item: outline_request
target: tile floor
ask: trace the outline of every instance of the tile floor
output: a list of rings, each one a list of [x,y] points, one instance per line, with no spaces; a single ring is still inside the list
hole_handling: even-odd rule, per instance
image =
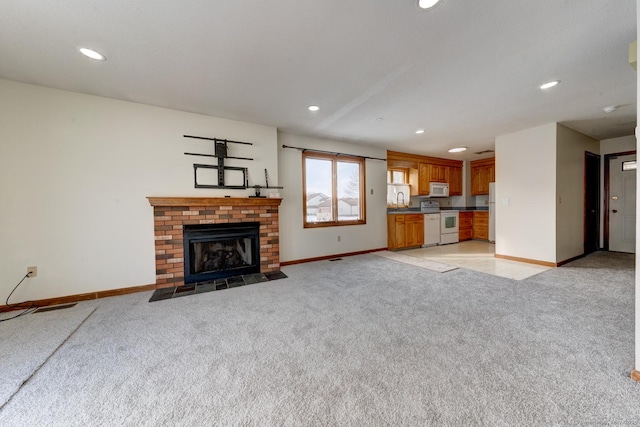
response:
[[[484,241],[474,240],[453,244],[424,248],[404,250],[400,252],[404,255],[473,270],[498,276],[509,278],[516,280],[522,280],[549,269],[549,267],[495,258],[494,255],[495,245]]]

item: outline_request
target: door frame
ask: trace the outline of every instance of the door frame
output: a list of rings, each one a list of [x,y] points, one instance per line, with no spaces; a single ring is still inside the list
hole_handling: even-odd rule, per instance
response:
[[[596,159],[598,163],[598,181],[597,188],[595,188],[596,208],[596,234],[598,238],[598,242],[595,251],[599,250],[600,244],[599,245],[600,229],[600,177],[600,164],[602,156],[585,150],[584,169],[584,202],[583,213],[584,223],[583,246],[583,251],[586,256],[586,246],[588,232],[587,225],[587,192],[590,191],[587,187],[587,176],[588,170],[587,168],[588,158],[592,157]]]
[[[635,150],[630,151],[606,154],[604,156],[604,212],[603,235],[603,249],[607,251],[609,250],[609,213],[610,185],[610,167],[609,165],[611,158],[614,158],[627,155],[636,155],[637,151]]]

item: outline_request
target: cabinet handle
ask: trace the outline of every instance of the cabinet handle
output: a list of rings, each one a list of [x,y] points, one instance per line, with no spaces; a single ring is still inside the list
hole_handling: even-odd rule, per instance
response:
[[[614,209],[615,210],[612,210],[613,213],[617,213],[618,211]]]

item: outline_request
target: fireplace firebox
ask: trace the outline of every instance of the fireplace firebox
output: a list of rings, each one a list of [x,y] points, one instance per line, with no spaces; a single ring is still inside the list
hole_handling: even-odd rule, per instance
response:
[[[256,273],[260,273],[260,238],[259,234],[260,224],[255,222],[184,225],[183,232],[184,254],[184,284],[190,283],[203,282],[235,276]]]

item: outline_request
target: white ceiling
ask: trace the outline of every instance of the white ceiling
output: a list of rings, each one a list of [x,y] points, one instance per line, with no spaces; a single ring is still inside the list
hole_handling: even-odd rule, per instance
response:
[[[493,148],[496,136],[556,121],[601,140],[633,134],[636,118],[636,73],[628,63],[628,44],[636,39],[636,0],[444,0],[432,10],[418,10],[415,0],[280,0],[260,1],[222,0],[87,0],[81,1],[3,0],[0,16],[0,77],[13,80],[198,113],[274,126],[289,132],[357,142],[397,150],[449,158],[478,159],[474,152]],[[91,47],[107,56],[107,62],[90,61],[76,51],[80,46]],[[553,78],[563,81],[557,88],[542,93],[536,86]],[[471,147],[466,153],[451,155],[445,149],[461,145]],[[622,106],[608,115],[601,108],[611,105]],[[306,109],[313,103],[322,108],[313,114]],[[425,134],[415,135],[416,129],[425,129]]]

